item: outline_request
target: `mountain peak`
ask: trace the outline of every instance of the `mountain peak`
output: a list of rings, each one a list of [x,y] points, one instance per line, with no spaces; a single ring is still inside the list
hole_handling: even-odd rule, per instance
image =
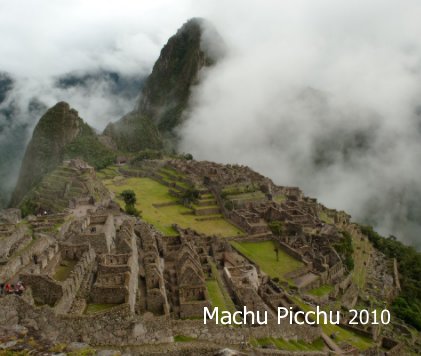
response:
[[[151,74],[147,80],[139,103],[138,110],[139,112],[148,116],[155,122],[160,130],[167,131],[172,130],[180,121],[182,112],[186,107],[190,92],[190,87],[198,81],[198,73],[202,68],[211,64],[211,59],[207,57],[201,46],[202,26],[203,20],[193,19],[185,23],[168,41],[161,51],[160,55],[154,66]]]
[[[44,175],[52,170],[62,160],[62,151],[65,146],[76,138],[80,131],[83,121],[79,117],[77,111],[71,108],[69,104],[65,102],[59,102],[48,110],[41,118],[36,126],[31,139],[28,145],[22,164],[19,178],[14,192],[12,196],[11,205],[16,206],[30,189],[41,180]]]
[[[162,49],[150,75],[147,79],[143,88],[140,99],[134,111],[116,123],[107,127],[104,133],[112,137],[121,150],[135,151],[144,146],[140,141],[147,141],[146,134],[142,134],[135,128],[139,126],[148,127],[149,132],[153,131],[151,127],[155,127],[158,134],[154,132],[153,137],[161,136],[165,144],[173,146],[176,140],[175,128],[181,124],[184,118],[183,114],[188,105],[192,87],[199,82],[199,72],[204,68],[213,65],[223,52],[223,41],[209,22],[201,18],[192,18],[185,23],[168,41]],[[154,147],[148,147],[153,148],[160,145],[155,142]]]
[[[10,203],[11,206],[18,206],[24,197],[33,187],[39,183],[44,176],[53,170],[66,159],[73,158],[80,158],[84,159],[97,168],[100,168],[107,164],[114,162],[115,155],[99,141],[93,129],[80,118],[77,111],[70,106],[67,102],[62,101],[56,104],[48,110],[41,118],[36,126],[32,137],[27,147],[22,164],[18,181]]]

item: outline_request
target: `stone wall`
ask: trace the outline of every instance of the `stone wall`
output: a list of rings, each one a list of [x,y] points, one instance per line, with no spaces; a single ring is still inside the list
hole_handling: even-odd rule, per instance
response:
[[[91,315],[58,315],[50,308],[46,306],[40,307],[34,307],[22,298],[12,295],[0,299],[0,320],[11,328],[18,324],[42,331],[43,336],[55,342],[61,342],[68,343],[76,341],[88,343],[93,346],[105,345],[126,345],[170,342],[173,340],[171,326],[168,320],[164,318],[142,319],[135,319],[128,304],[124,304],[103,312],[98,312]]]
[[[94,345],[129,345],[173,342],[173,335],[183,335],[225,345],[230,344],[239,344],[251,337],[257,338],[272,337],[288,340],[302,340],[306,342],[312,342],[321,336],[321,328],[304,325],[291,325],[287,322],[280,325],[274,324],[256,327],[241,327],[235,328],[219,325],[209,321],[205,326],[202,320],[171,320],[167,317],[137,317],[132,314],[128,304],[124,304],[103,312],[99,312],[92,315],[56,315],[50,307],[34,307],[23,299],[15,296],[8,296],[0,299],[0,320],[11,327],[18,324],[38,330],[42,330],[43,335],[56,342],[66,342],[81,341]]]
[[[39,235],[29,246],[14,257],[9,260],[6,265],[0,266],[0,280],[6,281],[15,275],[25,266],[33,262],[33,256],[38,256],[42,254],[50,245],[54,243],[53,239],[45,235]]]
[[[94,286],[91,291],[90,296],[92,302],[102,304],[122,304],[128,301],[128,289],[124,286]]]
[[[42,272],[39,268],[31,271],[33,273],[24,273],[20,274],[20,278],[27,287],[30,287],[35,301],[40,304],[46,304],[54,307],[57,313],[65,313],[70,308],[73,301],[83,279],[86,273],[88,273],[92,270],[95,259],[95,255],[94,250],[90,249],[83,253],[81,257],[70,273],[69,277],[64,282],[59,282],[52,279],[49,275],[41,274]]]
[[[55,307],[56,312],[61,313],[65,313],[69,310],[76,295],[86,274],[91,272],[94,266],[96,255],[93,249],[90,249],[83,254],[71,272],[68,278],[62,283],[63,289],[63,297]]]
[[[69,260],[80,260],[84,253],[88,252],[90,248],[88,244],[85,241],[85,243],[78,245],[69,244],[65,243],[59,243],[59,247],[62,258],[62,259]]]
[[[100,255],[95,284],[91,287],[90,298],[93,303],[108,304],[117,304],[128,303],[132,312],[135,311],[136,296],[138,288],[138,274],[139,270],[138,261],[138,253],[135,233],[133,227],[133,222],[128,219],[122,222],[117,235],[117,246],[120,253]],[[121,253],[121,250],[130,251],[130,253]],[[108,215],[107,221],[113,216]]]
[[[299,260],[300,261],[307,264],[308,263],[299,252],[295,250],[283,242],[278,240],[279,242],[279,244],[282,250],[292,257]]]
[[[326,282],[330,283],[336,281],[342,277],[344,275],[345,271],[345,270],[341,261],[339,261],[339,262],[329,268],[328,273],[327,281]]]
[[[21,274],[20,278],[24,285],[31,288],[32,295],[36,303],[42,304],[46,304],[52,306],[56,305],[63,296],[63,287],[58,283],[52,279],[48,276],[35,274]]]
[[[391,339],[383,336],[381,346],[389,351],[385,352],[387,356],[395,356],[402,355],[404,350],[403,349],[403,344]]]
[[[12,231],[0,231],[0,242],[1,240],[0,249],[0,261],[5,261],[16,251],[22,246],[29,242],[32,238],[27,232],[25,228],[15,228],[12,224]],[[4,225],[0,225],[0,227],[4,227]]]
[[[232,327],[215,324],[213,321],[208,321],[205,326],[202,320],[171,320],[173,335],[183,335],[203,340],[208,340],[216,343],[227,344],[239,344],[250,338],[264,338],[268,337],[281,338],[287,340],[301,340],[310,343],[317,339],[321,336],[321,329],[317,327],[313,327],[306,325],[292,325],[287,322],[281,324],[269,323],[267,325],[256,327]]]
[[[109,253],[109,247],[107,243],[107,239],[105,233],[85,233],[76,236],[71,239],[71,243],[78,244],[89,243],[95,251],[95,252],[100,253]]]
[[[203,311],[204,307],[210,308],[211,306],[209,301],[207,300],[202,300],[200,301],[180,302],[180,318],[195,318],[200,317],[200,315],[197,311]]]
[[[92,215],[88,216],[84,225],[84,232],[76,234],[69,240],[73,244],[80,244],[89,243],[95,251],[97,253],[109,253],[114,246],[115,242],[116,233],[114,223],[114,218],[112,214],[106,215]]]

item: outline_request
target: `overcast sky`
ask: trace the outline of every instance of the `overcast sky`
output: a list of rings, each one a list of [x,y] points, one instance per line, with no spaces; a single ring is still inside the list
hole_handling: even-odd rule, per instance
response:
[[[128,75],[147,75],[165,42],[189,17],[201,16],[211,21],[227,43],[228,53],[215,67],[203,73],[201,84],[195,88],[186,124],[180,131],[182,150],[192,152],[195,157],[223,162],[241,162],[261,171],[280,184],[297,185],[329,206],[348,210],[359,221],[369,218],[384,234],[392,233],[407,241],[420,243],[421,221],[416,197],[421,197],[420,168],[421,146],[421,118],[416,116],[417,107],[421,107],[421,1],[353,0],[237,1],[123,1],[0,1],[0,69],[17,77],[22,101],[36,94],[49,106],[60,100],[69,101],[89,123],[101,130],[108,121],[118,119],[120,114],[131,109],[134,103],[110,96],[102,84],[96,84],[88,93],[51,89],[52,78],[70,72],[84,72],[105,69]]]

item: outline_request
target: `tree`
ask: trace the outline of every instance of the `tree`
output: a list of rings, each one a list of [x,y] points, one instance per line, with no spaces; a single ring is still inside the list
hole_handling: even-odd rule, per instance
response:
[[[140,211],[136,209],[134,205],[126,205],[125,208],[125,212],[130,215],[138,217],[140,217]]]
[[[184,205],[189,205],[187,204],[194,203],[200,197],[200,193],[197,189],[193,188],[188,188],[183,194],[181,197],[181,199]]]
[[[281,236],[285,234],[285,227],[282,222],[277,220],[272,220],[268,225],[273,234],[274,234],[277,236]]]
[[[125,190],[120,194],[123,199],[125,203],[125,210],[127,214],[140,217],[140,212],[136,209],[135,204],[137,200],[135,192],[132,190]]]
[[[188,153],[184,154],[184,159],[187,160],[193,160],[193,158],[192,154]]]
[[[134,206],[137,200],[135,192],[132,190],[124,190],[121,194],[121,196],[123,199],[126,205],[130,205]]]
[[[397,259],[400,278],[401,290],[398,298],[396,298],[392,305],[392,309],[398,317],[405,321],[419,330],[421,330],[421,254],[414,247],[406,246],[401,242],[397,240],[394,236],[384,237],[379,234],[370,226],[360,225],[361,230],[375,247],[382,252],[388,257]]]

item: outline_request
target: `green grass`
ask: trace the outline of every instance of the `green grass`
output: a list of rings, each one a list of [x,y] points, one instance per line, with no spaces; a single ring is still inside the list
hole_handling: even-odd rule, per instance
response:
[[[161,169],[160,167],[160,172],[164,173],[168,175],[169,174],[180,178],[184,178],[185,176],[185,175],[179,172],[174,169],[167,167],[162,167]]]
[[[279,261],[276,260],[275,245],[273,241],[253,242],[237,242],[233,241],[231,243],[235,248],[246,256],[259,266],[261,270],[273,278],[277,277],[277,278],[285,280],[285,274],[286,274],[304,266],[302,262],[289,256],[287,253],[280,249],[279,250]]]
[[[215,205],[204,206],[200,206],[193,204],[192,207],[197,211],[211,209],[215,209],[219,208],[218,205],[214,204]]]
[[[101,143],[94,131],[87,123],[83,123],[77,137],[70,143],[65,146],[64,151],[64,155],[65,159],[76,158],[81,158],[97,169],[101,169],[113,164],[116,158],[116,153]]]
[[[210,301],[213,308],[218,307],[220,317],[222,311],[226,311],[235,312],[235,306],[230,297],[224,286],[218,271],[214,263],[211,263],[211,266],[213,279],[207,280],[206,283]]]
[[[183,188],[187,189],[192,188],[188,184],[181,180],[185,177],[183,175],[172,169],[168,168],[161,168],[158,173],[160,174],[167,183],[174,183]]]
[[[166,182],[171,185],[173,183],[174,183],[178,186],[182,188],[187,189],[192,188],[189,185],[184,182],[177,180],[175,180],[171,178],[166,175],[164,175],[162,179]]]
[[[183,228],[191,228],[200,233],[211,235],[218,235],[222,237],[239,236],[244,234],[241,230],[222,218],[217,220],[205,221],[199,221],[195,219],[198,217],[192,214],[184,215],[182,213],[192,213],[192,210],[185,207],[179,204],[171,206],[157,208],[152,205],[168,202],[177,202],[176,198],[169,195],[167,187],[149,178],[127,178],[117,177],[111,180],[104,180],[105,186],[116,194],[116,199],[123,208],[124,204],[119,195],[124,189],[132,189],[136,193],[137,199],[136,208],[141,211],[142,218],[156,227],[159,231],[168,236],[175,236],[176,234],[171,224],[177,224]]]
[[[320,221],[321,219],[324,223],[333,225],[334,224],[334,220],[330,217],[323,211],[322,210],[319,214]]]
[[[200,199],[201,200],[205,200],[214,199],[216,198],[212,195],[214,194],[208,193],[204,193],[206,194],[201,194]]]
[[[106,168],[101,170],[96,173],[98,178],[103,179],[111,179],[119,175],[118,168],[117,166],[110,166]]]
[[[329,323],[325,325],[321,321],[320,325],[325,334],[326,334],[330,337],[333,333],[335,336],[334,342],[340,344],[338,343],[344,342],[350,344],[354,346],[360,350],[365,350],[371,348],[375,343],[370,339],[357,334],[349,330],[347,330],[337,325],[331,324]],[[292,297],[293,301],[304,311],[314,310],[314,308],[302,302],[302,300],[297,297]]]
[[[174,342],[190,342],[195,340],[195,338],[189,336],[181,335],[178,335],[174,336]]]
[[[323,286],[309,290],[308,293],[312,295],[320,297],[328,294],[333,290],[333,286],[329,285],[321,285]]]
[[[65,260],[60,263],[60,264],[56,269],[53,278],[58,281],[61,282],[65,281],[69,276],[74,267],[77,263],[77,261],[71,260]]]
[[[210,301],[213,308],[217,307],[221,310],[227,310],[226,305],[223,294],[222,293],[216,280],[207,280],[206,283]]]
[[[361,237],[352,235],[353,255],[354,265],[354,269],[352,272],[352,277],[353,281],[359,288],[361,291],[364,287],[366,282],[367,267],[369,262],[372,247],[370,243],[366,237],[361,241]]]
[[[107,310],[117,305],[115,304],[99,304],[91,303],[93,304],[88,304],[85,310],[85,314],[90,314],[102,311]]]
[[[281,203],[285,201],[286,200],[286,196],[281,194],[282,195],[278,195],[274,197],[274,201],[278,203]]]

